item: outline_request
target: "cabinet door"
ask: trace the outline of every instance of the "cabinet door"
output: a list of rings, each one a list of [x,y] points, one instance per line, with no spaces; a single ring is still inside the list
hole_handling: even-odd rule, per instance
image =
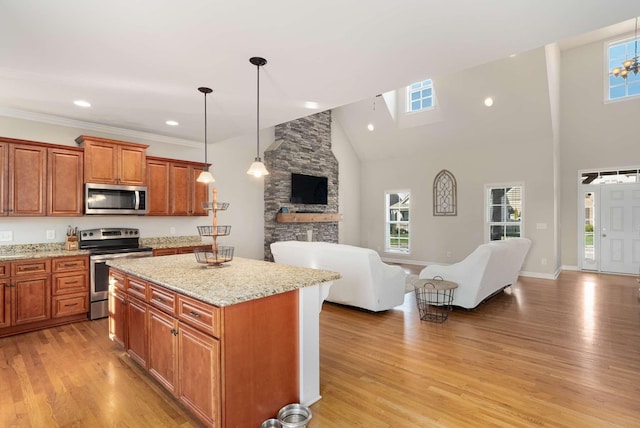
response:
[[[48,148],[47,211],[47,215],[52,216],[81,216],[83,213],[83,187],[84,155],[82,150],[75,149]]]
[[[131,358],[144,368],[147,368],[147,305],[137,299],[129,297],[127,308],[127,329],[128,345],[126,348]]]
[[[166,161],[148,159],[147,164],[147,182],[149,202],[149,209],[147,215],[169,215],[169,191],[170,169],[170,163]]]
[[[109,294],[109,338],[122,346],[126,349],[126,333],[127,329],[126,325],[127,321],[127,313],[126,309],[127,301],[125,292],[119,288],[114,287]]]
[[[17,144],[9,144],[8,207],[8,214],[12,216],[46,216],[46,198],[45,187],[47,163],[47,151],[45,147]]]
[[[197,178],[202,170],[202,168],[190,167],[191,172],[190,193],[191,215],[199,215],[204,216],[208,215],[208,211],[202,207],[202,202],[207,202],[208,198],[209,187],[207,183],[203,183],[197,182]]]
[[[114,143],[98,141],[85,141],[84,146],[84,178],[86,182],[95,183],[117,184],[118,172],[118,165],[117,161],[118,155],[118,146]]]
[[[220,371],[219,366],[220,350],[219,341],[187,325],[180,323],[179,328],[178,363],[179,379],[178,398],[182,404],[191,410],[208,425],[215,427],[219,418],[220,396]]]
[[[10,300],[10,288],[8,287],[9,281],[8,279],[0,279],[0,328],[7,327],[10,325],[10,308],[9,304]]]
[[[0,143],[0,215],[4,216],[7,215],[7,210],[9,209],[7,196],[8,192],[8,145],[5,143]]]
[[[147,184],[146,167],[146,148],[124,145],[123,145],[119,147],[119,167],[118,184],[143,186]]]
[[[177,330],[178,322],[172,317],[154,308],[148,308],[148,335],[149,339],[148,356],[148,367],[149,373],[169,391],[173,394],[176,394],[177,379],[177,365],[178,361],[177,356],[178,349]]]
[[[190,177],[191,172],[188,165],[175,163],[171,165],[170,182],[170,214],[176,216],[184,216],[189,215],[190,205],[190,195],[188,191],[189,187]]]
[[[49,277],[40,277],[38,278],[12,279],[15,286],[11,287],[12,297],[12,304],[11,317],[12,325],[17,325],[46,320],[51,318],[51,289]]]

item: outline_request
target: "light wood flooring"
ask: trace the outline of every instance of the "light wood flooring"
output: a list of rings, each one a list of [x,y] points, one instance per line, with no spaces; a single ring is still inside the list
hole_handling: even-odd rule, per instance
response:
[[[321,313],[321,400],[312,406],[313,418],[308,428],[469,426],[640,427],[640,299],[636,277],[573,272],[563,272],[557,281],[526,278],[474,311],[454,310],[442,325],[419,320],[413,295],[408,293],[403,306],[381,313],[371,313],[326,303]],[[0,339],[0,427],[184,427],[199,426],[195,420],[108,340],[106,320],[84,322]]]

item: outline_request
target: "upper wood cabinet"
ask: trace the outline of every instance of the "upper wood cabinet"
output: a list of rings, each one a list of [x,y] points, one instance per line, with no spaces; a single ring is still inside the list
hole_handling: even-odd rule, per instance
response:
[[[7,174],[6,179],[6,198],[2,208],[3,215],[16,216],[44,216],[46,212],[46,196],[45,187],[47,172],[47,147],[27,144],[7,144],[8,163],[6,167]],[[3,172],[5,169],[5,165],[3,165]]]
[[[209,213],[202,208],[202,202],[208,201],[208,184],[197,182],[197,178],[205,164],[199,163],[152,157],[147,157],[149,208],[148,215],[192,216],[199,215],[205,216]]]
[[[143,186],[147,184],[146,161],[146,151],[148,145],[138,144],[88,136],[79,136],[75,141],[84,148],[84,181],[92,183],[135,185]]]
[[[47,189],[47,215],[52,216],[81,216],[83,212],[83,150],[78,148],[59,148],[48,148]]]
[[[6,143],[0,142],[0,216],[6,216],[7,214],[8,204],[7,200],[8,186],[8,146]]]

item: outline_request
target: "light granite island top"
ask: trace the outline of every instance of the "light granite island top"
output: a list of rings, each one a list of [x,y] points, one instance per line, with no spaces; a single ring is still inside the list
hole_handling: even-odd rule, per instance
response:
[[[216,306],[223,307],[319,284],[340,279],[340,273],[324,270],[305,268],[236,257],[221,268],[212,268],[197,262],[193,254],[185,254],[172,256],[108,260],[108,265],[122,271]]]

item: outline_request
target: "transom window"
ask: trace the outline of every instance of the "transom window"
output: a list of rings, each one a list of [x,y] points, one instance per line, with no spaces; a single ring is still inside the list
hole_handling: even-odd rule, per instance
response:
[[[385,252],[410,253],[410,191],[398,191],[396,192],[385,192],[386,210],[386,225]]]
[[[613,42],[608,45],[608,100],[615,100],[640,95],[640,73],[636,75],[632,71],[628,74],[626,79],[620,76],[615,76],[609,72],[616,67],[620,67],[623,62],[634,57],[635,53],[635,38]]]
[[[431,78],[423,81],[414,83],[408,86],[407,87],[407,112],[416,112],[432,108],[435,105],[434,98],[433,84]]]
[[[521,237],[523,236],[523,212],[524,204],[523,202],[524,186],[520,185],[507,185],[505,186],[487,186],[487,227],[488,237],[490,241],[507,239]]]

